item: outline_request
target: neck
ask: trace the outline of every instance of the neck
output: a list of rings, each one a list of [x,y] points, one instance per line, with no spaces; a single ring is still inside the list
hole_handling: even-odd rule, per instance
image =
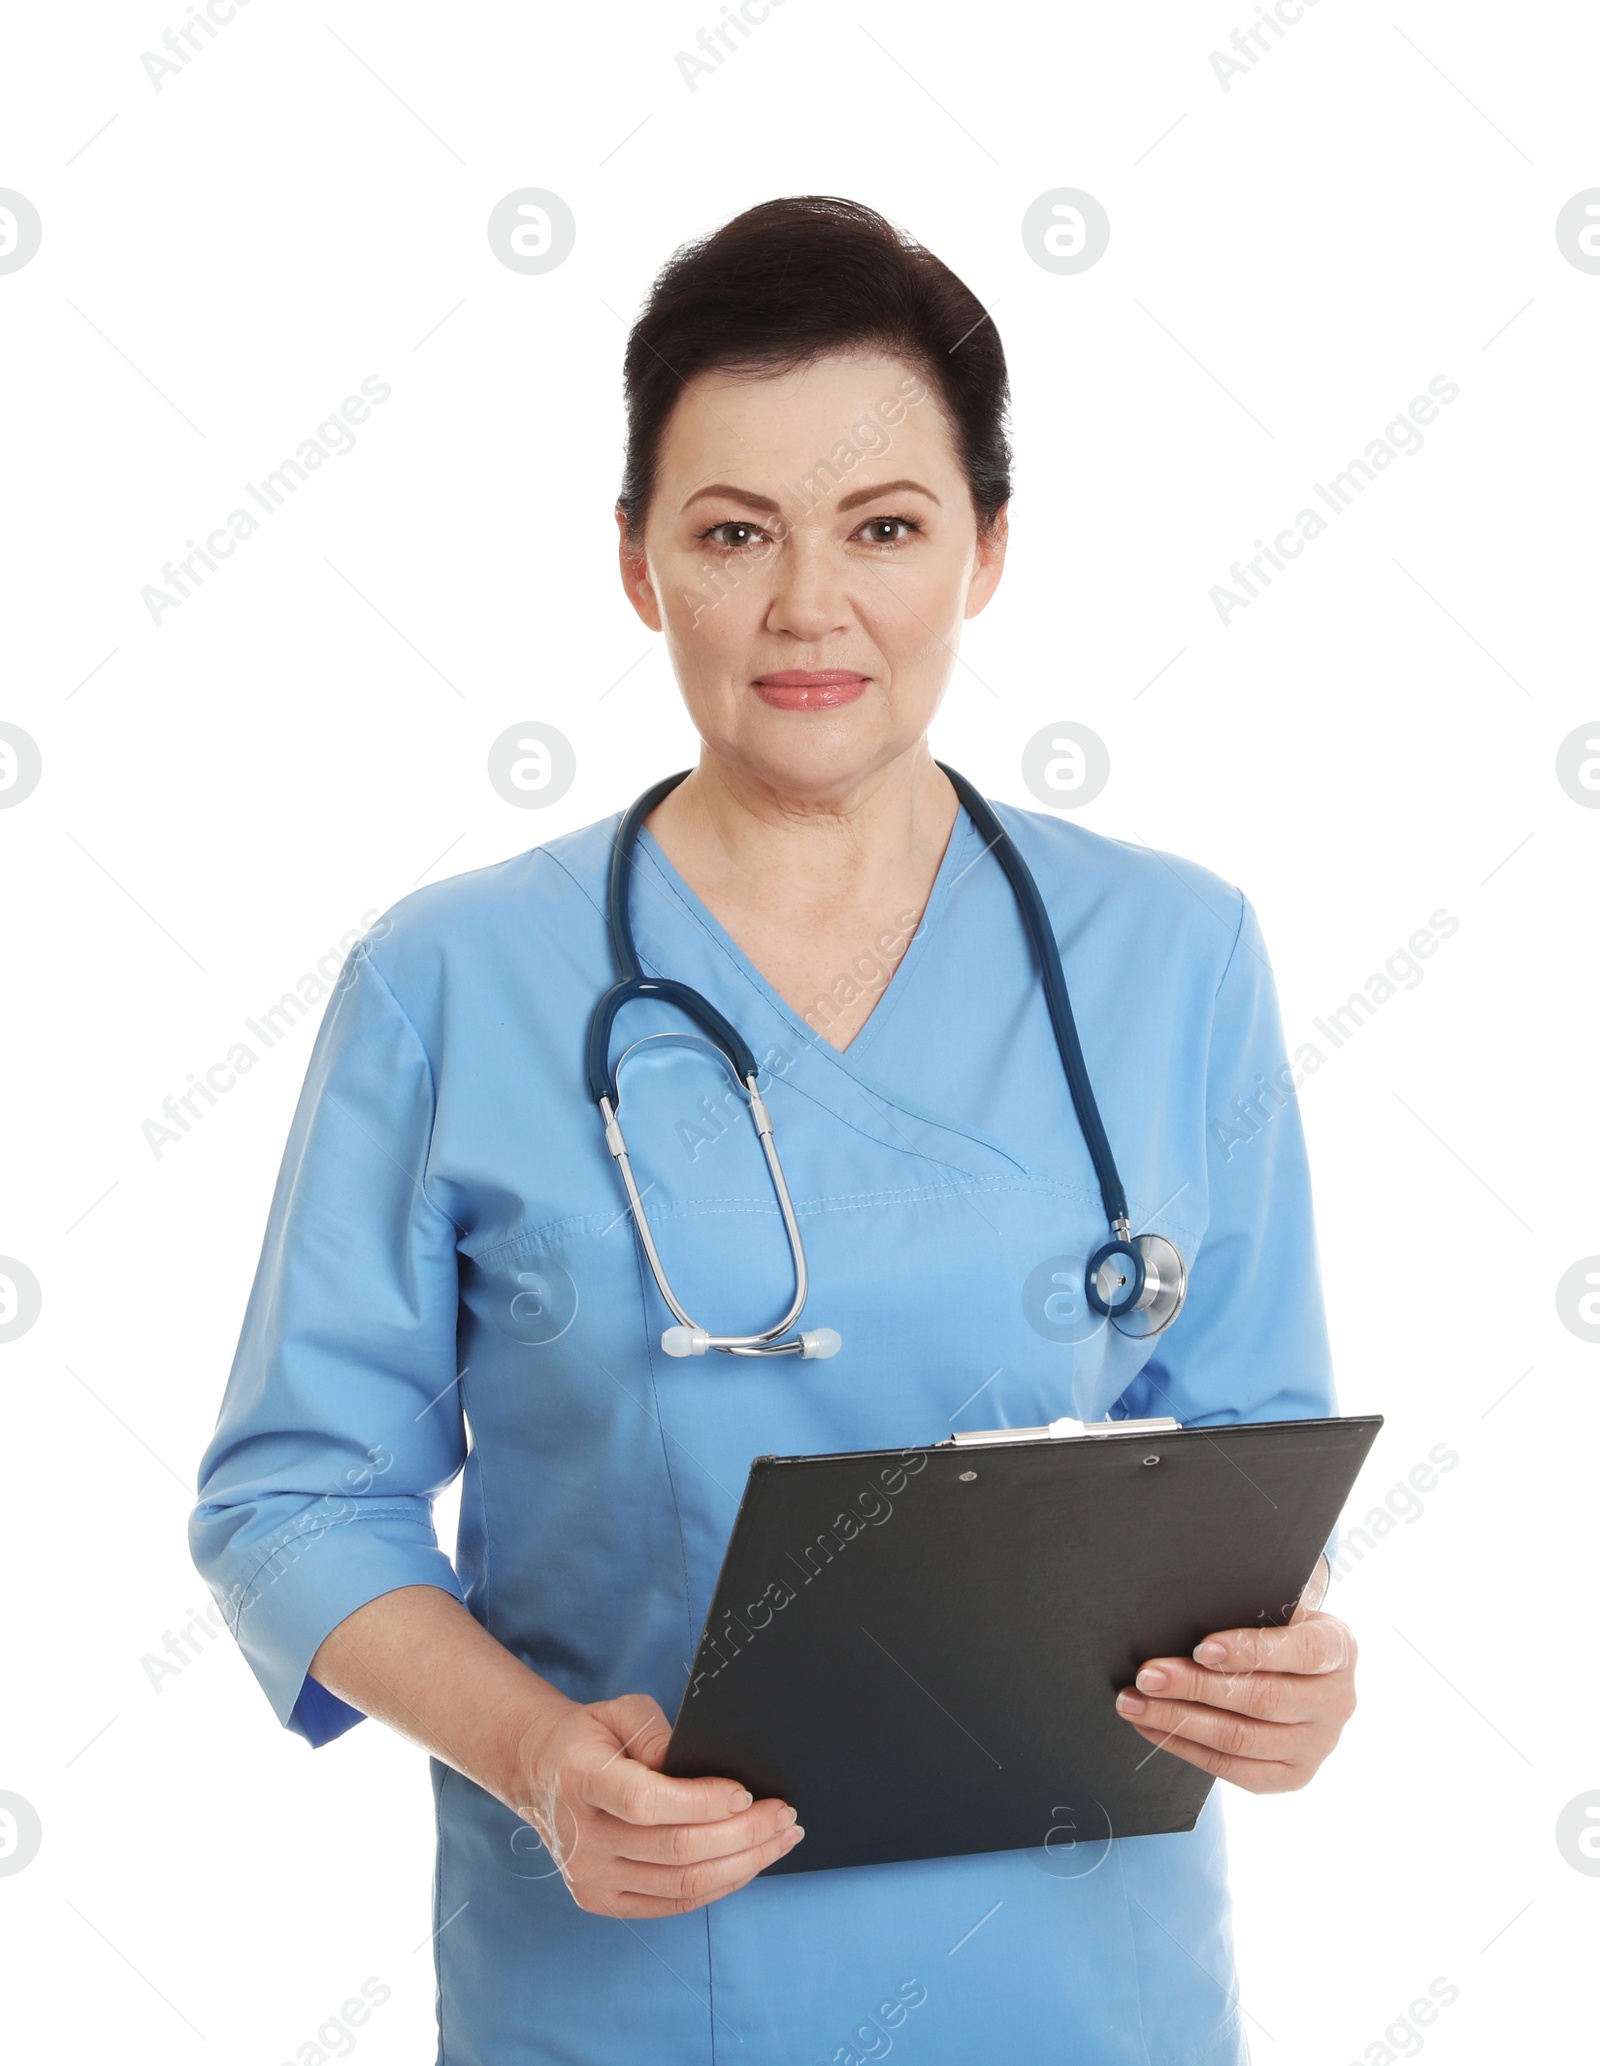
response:
[[[846,788],[820,797],[798,796],[705,749],[697,769],[650,815],[649,829],[696,892],[715,901],[744,902],[741,890],[749,886],[768,906],[827,901],[870,902],[900,893],[909,878],[935,874],[956,816],[956,795],[922,739],[912,749]]]

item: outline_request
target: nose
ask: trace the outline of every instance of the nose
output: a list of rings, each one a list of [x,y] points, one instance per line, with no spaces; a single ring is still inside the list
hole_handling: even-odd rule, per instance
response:
[[[805,536],[800,526],[792,529],[776,557],[774,583],[765,628],[811,645],[851,628],[854,614],[847,597],[842,568],[837,565],[825,539]]]

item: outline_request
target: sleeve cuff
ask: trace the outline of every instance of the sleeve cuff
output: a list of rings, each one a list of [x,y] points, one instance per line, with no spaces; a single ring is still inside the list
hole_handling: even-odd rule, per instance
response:
[[[239,1644],[281,1723],[316,1748],[347,1732],[365,1717],[308,1676],[311,1663],[324,1638],[357,1608],[386,1593],[411,1585],[431,1585],[463,1601],[464,1594],[449,1559],[437,1546],[430,1518],[395,1510],[362,1513],[359,1509],[353,1517],[316,1534],[290,1534],[227,1604]]]

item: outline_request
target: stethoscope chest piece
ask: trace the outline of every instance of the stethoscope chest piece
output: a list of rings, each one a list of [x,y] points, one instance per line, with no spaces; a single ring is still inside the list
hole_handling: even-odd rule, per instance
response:
[[[1099,1248],[1088,1261],[1086,1291],[1089,1305],[1128,1337],[1142,1339],[1159,1334],[1176,1318],[1185,1298],[1187,1286],[1186,1266],[1178,1249],[1162,1236],[1147,1233],[1134,1236],[1120,1236]]]

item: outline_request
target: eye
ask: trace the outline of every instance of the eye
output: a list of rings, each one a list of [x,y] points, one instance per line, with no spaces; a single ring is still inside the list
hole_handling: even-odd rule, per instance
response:
[[[867,520],[856,534],[873,546],[895,546],[920,533],[920,527],[914,520],[896,516],[881,516]]]
[[[766,534],[760,527],[748,522],[737,520],[728,520],[712,525],[699,534],[701,541],[725,552],[737,552],[749,549],[755,543],[765,539]]]

